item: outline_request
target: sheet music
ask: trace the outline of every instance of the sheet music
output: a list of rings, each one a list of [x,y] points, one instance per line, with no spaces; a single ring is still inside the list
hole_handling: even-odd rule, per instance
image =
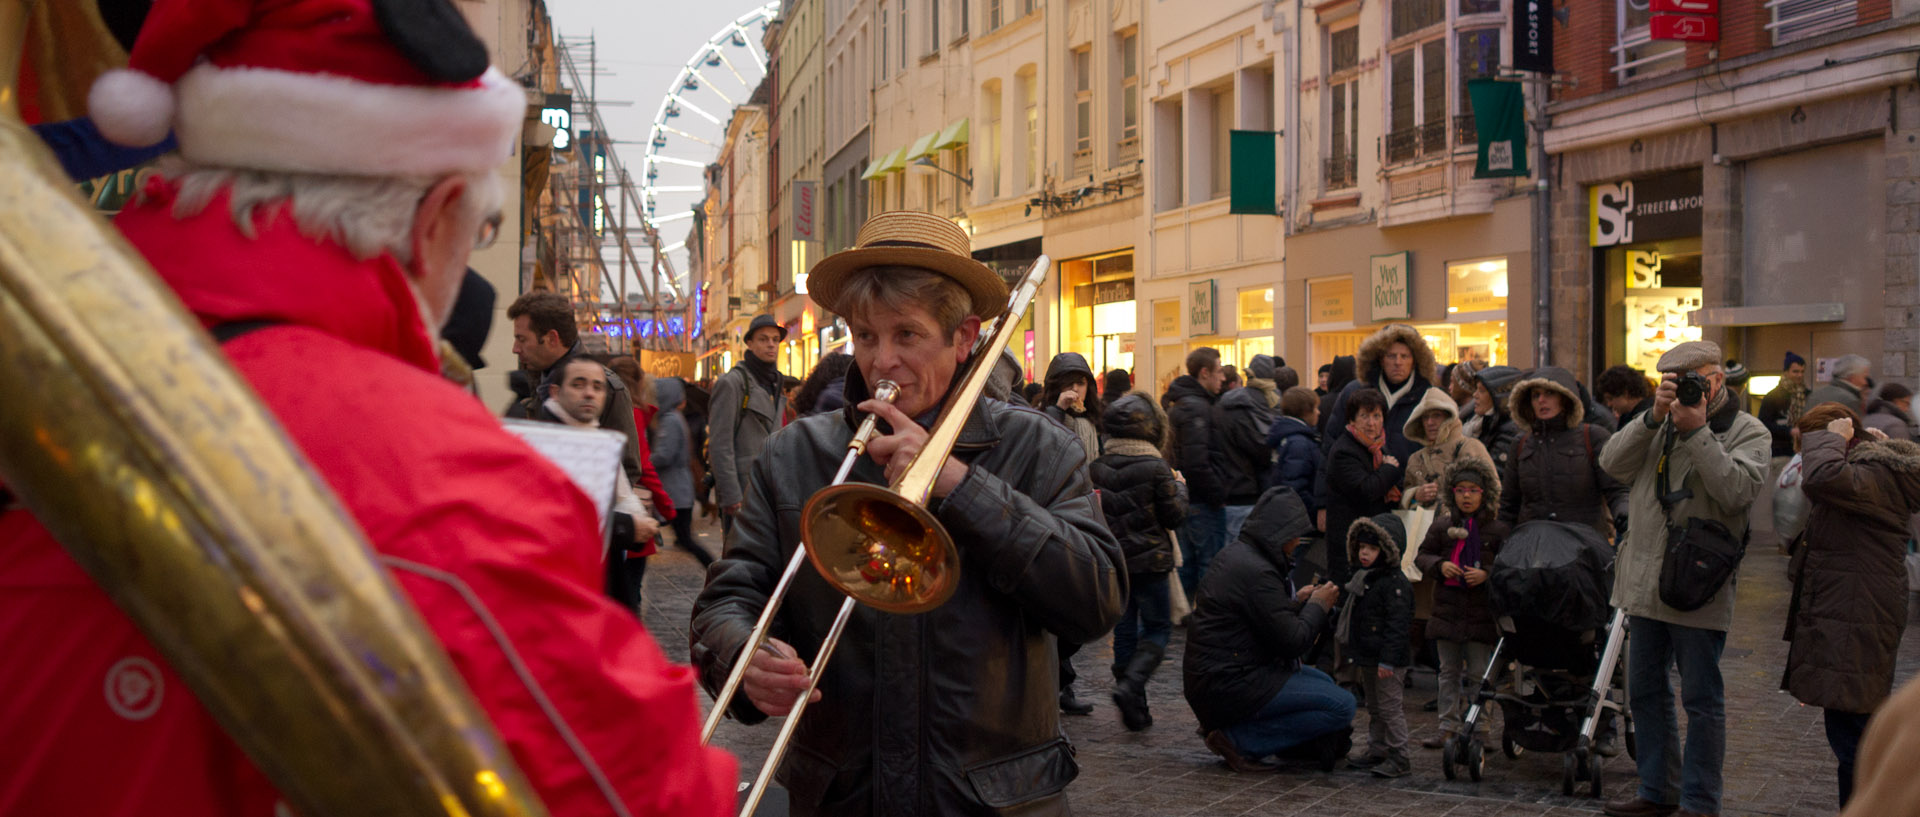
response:
[[[505,418],[502,425],[509,431],[519,436],[563,471],[594,503],[601,531],[607,530],[616,488],[615,480],[625,478],[621,460],[626,440],[625,434],[602,429],[577,428],[559,424]]]

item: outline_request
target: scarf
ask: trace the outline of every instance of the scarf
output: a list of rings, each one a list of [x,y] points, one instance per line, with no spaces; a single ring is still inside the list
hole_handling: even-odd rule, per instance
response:
[[[1368,568],[1355,571],[1344,589],[1342,604],[1334,635],[1336,644],[1345,645],[1350,643],[1351,623],[1356,608],[1367,590],[1367,577],[1376,568]],[[1383,551],[1380,559],[1386,558]],[[1376,560],[1377,567],[1380,560]]]
[[[1391,413],[1398,400],[1406,396],[1410,393],[1415,377],[1411,375],[1404,380],[1398,387],[1392,387],[1383,373],[1379,381],[1380,390],[1385,397],[1386,406],[1385,413]]]
[[[544,401],[543,405],[546,410],[566,425],[573,427],[590,428],[599,428],[598,418],[584,422],[575,420],[562,406],[556,398],[550,397]]]
[[[1372,456],[1372,468],[1377,469],[1383,464],[1383,449],[1385,441],[1384,428],[1377,437],[1368,438],[1354,423],[1349,423],[1346,428],[1349,434],[1368,448]]]
[[[777,401],[781,391],[779,387],[780,374],[775,363],[762,361],[750,351],[744,357],[740,365],[746,369],[752,380],[760,383],[770,394],[774,395]]]
[[[1120,438],[1110,438],[1103,447],[1103,453],[1108,455],[1129,456],[1142,456],[1161,457],[1163,453],[1151,443],[1144,440]]]
[[[1803,386],[1796,386],[1788,384],[1789,398],[1787,412],[1789,426],[1795,426],[1806,411],[1806,400],[1810,391]]]
[[[1454,528],[1448,531],[1456,540],[1450,560],[1463,569],[1479,567],[1482,559],[1482,543],[1476,519],[1468,515],[1464,529]],[[1454,587],[1466,587],[1464,578],[1447,578],[1443,584]]]
[[[1090,465],[1097,456],[1101,449],[1098,439],[1098,433],[1093,422],[1083,415],[1070,415],[1068,422],[1082,444],[1085,452],[1085,464]]]

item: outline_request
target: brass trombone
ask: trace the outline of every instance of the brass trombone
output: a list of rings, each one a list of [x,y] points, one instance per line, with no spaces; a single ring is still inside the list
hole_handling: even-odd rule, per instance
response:
[[[776,769],[858,601],[888,613],[913,614],[937,608],[954,594],[960,575],[960,557],[949,534],[925,506],[939,474],[993,372],[994,366],[1046,277],[1051,258],[1041,254],[1029,269],[991,333],[975,348],[967,372],[931,428],[927,443],[888,486],[845,482],[875,432],[876,418],[870,414],[856,430],[832,484],[811,496],[801,516],[802,547],[794,552],[714,703],[703,730],[702,744],[707,742],[728,709],[754,652],[762,648],[804,556],[828,583],[847,595],[813,661],[807,686],[799,694],[744,802],[741,815],[753,813]],[[892,403],[899,388],[889,380],[876,384],[875,397]]]

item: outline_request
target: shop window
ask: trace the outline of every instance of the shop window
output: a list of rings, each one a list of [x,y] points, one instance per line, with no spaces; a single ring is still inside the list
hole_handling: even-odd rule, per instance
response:
[[[1055,349],[1080,353],[1097,372],[1119,369],[1132,370],[1137,329],[1137,304],[1134,297],[1133,259],[1131,251],[1096,258],[1067,260],[1060,263],[1061,299],[1054,323],[1059,334]]]
[[[1184,143],[1184,107],[1180,96],[1166,101],[1155,103],[1156,152],[1154,165],[1156,169],[1154,202],[1156,211],[1172,210],[1181,207],[1185,202],[1184,190],[1186,153]]]
[[[1770,0],[1764,5],[1771,13],[1771,21],[1765,27],[1772,32],[1774,45],[1812,37],[1853,26],[1857,19],[1857,0]]]
[[[1477,144],[1477,132],[1471,105],[1466,88],[1470,80],[1497,76],[1501,57],[1502,29],[1495,27],[1463,30],[1456,33],[1456,75],[1453,81],[1455,110],[1460,112],[1453,117],[1454,143],[1456,147],[1471,147]]]
[[[1413,34],[1444,22],[1446,17],[1445,3],[1441,0],[1393,0],[1391,7],[1391,37],[1395,39]]]
[[[1234,121],[1234,89],[1230,86],[1212,92],[1210,125],[1211,151],[1209,166],[1211,188],[1211,198],[1221,198],[1231,194],[1231,133]]]
[[[1446,101],[1447,96],[1445,38],[1424,41],[1389,55],[1389,128],[1386,138],[1386,158],[1389,163],[1405,162],[1445,151],[1447,138]]]
[[[1651,36],[1650,22],[1651,18],[1650,3],[1645,0],[1616,0],[1616,44],[1610,49],[1616,56],[1613,70],[1618,81],[1623,83],[1631,79],[1679,69],[1684,65],[1685,43],[1674,41],[1654,41]]]
[[[1272,287],[1239,290],[1237,295],[1238,301],[1237,329],[1242,332],[1261,330],[1272,330],[1274,322],[1274,291]]]
[[[1134,31],[1119,37],[1121,116],[1120,138],[1116,155],[1121,162],[1136,159],[1139,154],[1139,112],[1138,35]]]
[[[1448,311],[1449,315],[1457,315],[1506,310],[1508,303],[1508,269],[1506,259],[1480,260],[1447,264],[1447,289]]]
[[[1071,52],[1070,62],[1075,93],[1075,126],[1073,137],[1072,173],[1076,176],[1088,174],[1092,168],[1093,120],[1092,64],[1091,46],[1077,49]]]
[[[1689,313],[1702,307],[1701,239],[1696,237],[1611,247],[1603,251],[1608,296],[1604,314],[1606,362],[1623,363],[1647,371],[1654,371],[1659,357],[1679,343],[1702,339],[1702,328],[1690,325]]]
[[[1352,25],[1327,33],[1328,70],[1327,87],[1327,150],[1323,160],[1322,175],[1323,189],[1329,191],[1350,188],[1357,184],[1358,124],[1358,26]]]

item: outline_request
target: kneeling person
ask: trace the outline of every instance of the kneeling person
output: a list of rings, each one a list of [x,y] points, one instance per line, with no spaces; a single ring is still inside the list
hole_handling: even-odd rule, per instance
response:
[[[1329,771],[1349,750],[1355,699],[1324,672],[1301,663],[1324,629],[1340,589],[1331,582],[1296,589],[1292,580],[1293,554],[1303,535],[1314,529],[1304,504],[1290,488],[1274,486],[1262,495],[1236,540],[1222,550],[1201,583],[1198,603],[1190,624],[1184,659],[1184,693],[1206,735],[1206,745],[1236,771],[1260,771],[1274,768],[1263,759],[1282,753],[1308,753]]]

